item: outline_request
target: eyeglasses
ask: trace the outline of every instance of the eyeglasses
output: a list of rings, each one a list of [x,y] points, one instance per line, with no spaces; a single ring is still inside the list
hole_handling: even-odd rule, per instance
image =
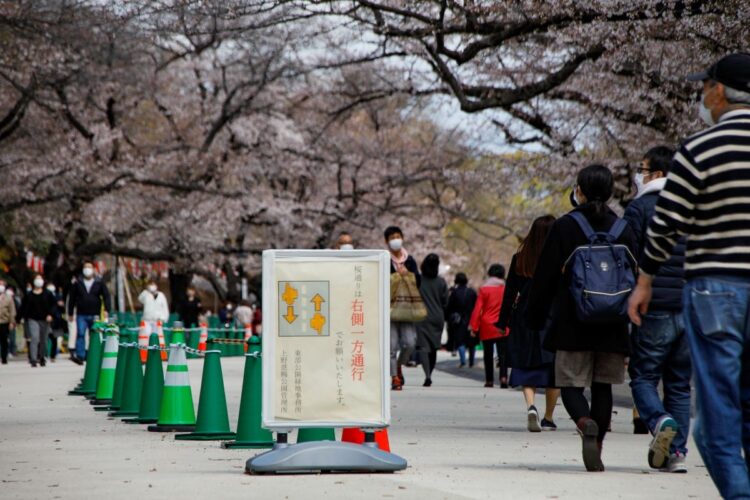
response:
[[[635,171],[639,174],[647,174],[651,172],[651,168],[650,170],[649,168],[640,166],[641,167],[636,167]]]

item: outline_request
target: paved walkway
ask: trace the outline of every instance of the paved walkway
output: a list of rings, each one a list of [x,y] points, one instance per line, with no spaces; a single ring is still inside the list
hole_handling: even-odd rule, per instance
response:
[[[215,442],[176,442],[168,435],[149,433],[144,427],[127,425],[94,412],[83,398],[65,396],[82,374],[81,368],[64,359],[36,370],[18,360],[0,368],[0,498],[102,498],[113,499],[182,498],[346,499],[365,498],[427,499],[542,498],[687,498],[710,499],[719,498],[696,452],[687,457],[690,470],[686,476],[650,471],[645,461],[648,437],[631,435],[630,411],[620,407],[613,423],[614,430],[605,443],[605,473],[585,473],[580,456],[580,441],[560,405],[557,409],[558,432],[533,434],[526,432],[522,395],[516,391],[483,388],[479,382],[442,372],[435,373],[433,388],[421,388],[422,369],[407,369],[405,391],[393,395],[393,423],[390,432],[392,449],[409,461],[409,468],[402,473],[381,475],[250,476],[243,474],[245,462],[253,454],[253,450],[223,450]],[[223,363],[231,423],[236,425],[242,374],[242,358],[226,358]],[[188,361],[196,405],[200,381],[200,360]]]

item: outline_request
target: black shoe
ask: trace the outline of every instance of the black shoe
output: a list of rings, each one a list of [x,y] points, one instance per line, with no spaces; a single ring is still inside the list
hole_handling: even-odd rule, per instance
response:
[[[582,453],[583,461],[587,471],[593,472],[604,471],[604,466],[601,460],[601,450],[597,442],[599,429],[597,423],[593,420],[589,418],[582,418],[577,425],[577,429],[582,439]]]
[[[30,362],[32,368],[33,367],[37,367],[37,363],[35,362]]]
[[[432,382],[430,378],[426,378],[423,384],[423,387],[430,387],[432,384]]]
[[[39,360],[39,363],[41,367],[45,367],[46,366],[46,362],[44,358],[43,358]]]
[[[643,419],[639,417],[633,419],[633,434],[648,434],[650,433],[647,425]]]
[[[2,359],[1,364],[6,364],[8,363],[7,360],[3,360]]]
[[[80,358],[74,354],[72,354],[70,360],[79,365],[83,365],[84,363],[84,361]]]

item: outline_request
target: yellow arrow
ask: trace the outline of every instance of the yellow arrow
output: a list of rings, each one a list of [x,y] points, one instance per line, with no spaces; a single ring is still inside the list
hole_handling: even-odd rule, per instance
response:
[[[286,315],[284,317],[287,321],[290,325],[291,324],[295,321],[298,316],[295,315],[293,306],[288,306]]]
[[[288,283],[286,283],[284,292],[282,295],[282,300],[284,300],[288,306],[292,306],[296,300],[298,296],[298,291]]]
[[[310,325],[313,329],[317,331],[319,336],[322,332],[323,327],[325,324],[326,320],[324,316],[323,317],[320,313],[316,313],[310,321]]]
[[[312,298],[311,302],[314,303],[315,310],[316,312],[321,311],[321,304],[326,301],[318,294],[317,294]]]

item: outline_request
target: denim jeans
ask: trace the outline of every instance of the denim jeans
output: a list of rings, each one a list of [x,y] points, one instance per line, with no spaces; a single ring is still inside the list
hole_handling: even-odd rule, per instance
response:
[[[691,371],[690,351],[684,325],[682,312],[664,311],[650,311],[642,318],[642,326],[634,330],[629,366],[630,384],[634,401],[641,417],[653,432],[660,418],[667,414],[673,417],[679,426],[678,432],[672,443],[670,453],[679,452],[683,455],[687,453],[687,443],[690,421],[690,385]],[[658,385],[663,380],[664,400],[659,398]]]
[[[92,328],[96,316],[92,315],[76,315],[76,343],[75,352],[77,357],[84,360],[86,356],[85,340],[87,331]]]
[[[694,438],[698,449],[715,484],[723,498],[750,498],[750,481],[747,462],[750,458],[750,336],[750,279],[719,275],[694,278],[688,281],[683,293],[684,315],[691,352],[697,400],[697,416],[694,427]]]

